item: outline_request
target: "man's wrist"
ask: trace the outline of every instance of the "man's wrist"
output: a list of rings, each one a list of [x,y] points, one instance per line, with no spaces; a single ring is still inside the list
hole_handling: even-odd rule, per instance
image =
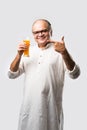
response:
[[[17,55],[20,57],[21,57],[23,53],[22,53],[18,51]]]
[[[63,55],[66,55],[67,53],[67,49],[66,49],[60,53]]]

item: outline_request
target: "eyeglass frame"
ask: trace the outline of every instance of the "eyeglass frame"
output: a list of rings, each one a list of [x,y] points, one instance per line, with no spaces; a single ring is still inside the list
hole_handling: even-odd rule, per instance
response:
[[[50,31],[48,30],[50,29],[42,29],[44,30],[36,31],[31,32],[35,35],[39,35],[41,32],[41,34],[44,33],[44,34]]]

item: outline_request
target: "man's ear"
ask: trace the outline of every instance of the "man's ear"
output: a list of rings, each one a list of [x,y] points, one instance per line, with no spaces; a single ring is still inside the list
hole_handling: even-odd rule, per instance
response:
[[[52,30],[51,28],[50,32],[49,32],[52,37]]]

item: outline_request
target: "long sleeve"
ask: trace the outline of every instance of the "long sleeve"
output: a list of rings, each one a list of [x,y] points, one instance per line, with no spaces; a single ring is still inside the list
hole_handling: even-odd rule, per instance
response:
[[[10,79],[14,79],[18,77],[24,73],[24,68],[22,60],[21,61],[19,67],[19,69],[15,72],[14,72],[9,69],[8,72],[8,76]]]
[[[67,71],[70,77],[70,78],[74,79],[78,78],[81,72],[80,73],[80,69],[78,65],[76,63],[72,71],[68,70]]]

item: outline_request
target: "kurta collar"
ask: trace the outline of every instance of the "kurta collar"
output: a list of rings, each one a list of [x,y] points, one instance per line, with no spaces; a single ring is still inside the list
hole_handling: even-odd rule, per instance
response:
[[[38,49],[44,50],[48,48],[53,44],[49,43],[45,46],[46,47],[40,48]]]

